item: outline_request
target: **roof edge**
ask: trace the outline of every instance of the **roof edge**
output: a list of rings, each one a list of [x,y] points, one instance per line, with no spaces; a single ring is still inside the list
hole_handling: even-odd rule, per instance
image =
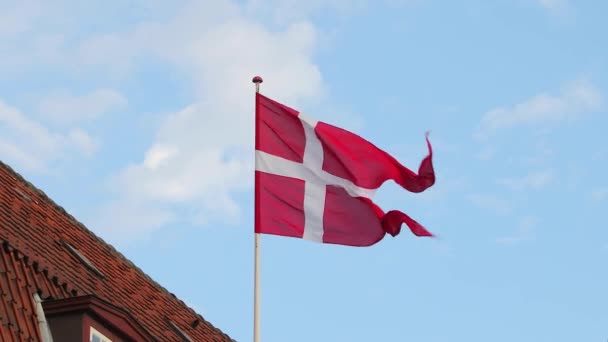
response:
[[[28,267],[32,267],[34,272],[38,273],[42,273],[44,277],[50,281],[55,285],[62,288],[67,293],[73,296],[76,296],[82,292],[79,288],[75,288],[73,284],[69,283],[58,273],[56,269],[50,266],[42,260],[39,260],[32,257],[28,251],[20,248],[8,239],[0,238],[0,249],[5,253],[9,255],[17,261],[23,261]],[[39,295],[43,295],[44,290],[36,287],[36,291]],[[46,296],[42,300],[46,300],[50,297]],[[52,297],[52,293],[46,293]]]
[[[8,171],[18,181],[24,184],[28,188],[50,204],[55,209],[65,216],[84,232],[90,235],[104,245],[108,247],[110,251],[127,263],[131,267],[148,280],[162,292],[174,298],[185,308],[211,327],[215,329],[220,333],[233,340],[232,338],[220,329],[208,321],[200,314],[159,283],[152,278],[130,260],[121,253],[110,244],[90,230],[62,207],[49,197],[45,192],[38,188],[7,164],[0,159],[0,166]]]

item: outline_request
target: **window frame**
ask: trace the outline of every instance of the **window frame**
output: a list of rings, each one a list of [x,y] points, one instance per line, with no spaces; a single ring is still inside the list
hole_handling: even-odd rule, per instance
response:
[[[89,339],[90,342],[93,342],[93,337],[95,336],[99,338],[100,342],[113,342],[110,338],[104,335],[92,326],[90,326],[90,330]]]

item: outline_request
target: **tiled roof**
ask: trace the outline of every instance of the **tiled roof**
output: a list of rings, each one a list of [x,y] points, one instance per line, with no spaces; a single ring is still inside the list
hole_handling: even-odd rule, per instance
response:
[[[234,341],[153,280],[112,247],[90,231],[45,195],[0,161],[0,240],[2,244],[0,256],[0,338],[4,341],[40,341],[36,313],[33,301],[33,293],[37,291],[42,299],[57,299],[92,294],[126,311],[152,335],[160,341],[184,341],[172,323],[194,341]],[[93,262],[96,272],[86,265],[65,245],[70,245],[82,255]]]
[[[33,292],[39,292],[41,297],[64,298],[75,294],[70,292],[63,286],[54,282],[52,277],[40,268],[39,264],[33,263],[31,259],[25,258],[23,254],[11,247],[6,242],[1,246],[0,255],[0,341],[41,341],[37,320]]]

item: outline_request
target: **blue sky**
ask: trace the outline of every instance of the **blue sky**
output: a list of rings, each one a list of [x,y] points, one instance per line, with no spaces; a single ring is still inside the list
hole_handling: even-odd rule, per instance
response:
[[[607,139],[608,48],[605,43],[607,4],[597,1],[540,0],[442,2],[429,0],[393,1],[201,1],[57,2],[0,0],[0,157],[210,321],[240,342],[252,339],[253,252],[252,207],[253,74],[264,76],[263,93],[320,119],[355,131],[415,168],[425,152],[424,132],[430,129],[435,151],[437,185],[423,194],[409,194],[391,183],[379,190],[376,200],[385,209],[403,209],[439,236],[436,240],[416,238],[406,232],[368,248],[341,247],[272,236],[262,238],[262,341],[605,341],[608,336],[608,274],[604,263],[608,257],[608,233],[603,210],[608,209],[608,148]]]

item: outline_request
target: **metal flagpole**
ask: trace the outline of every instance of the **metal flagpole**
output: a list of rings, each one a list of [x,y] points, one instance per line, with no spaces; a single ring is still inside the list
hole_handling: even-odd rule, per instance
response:
[[[260,342],[260,271],[260,254],[259,250],[260,242],[260,233],[255,232],[254,260],[254,333],[253,342]],[[255,85],[256,89],[256,99],[255,130],[256,140],[257,138],[257,112],[258,108],[257,93],[259,93],[260,84],[264,81],[260,76],[255,76],[252,81]],[[257,207],[259,204],[257,192],[254,199],[255,203],[254,205],[256,209],[254,215],[257,215]]]

